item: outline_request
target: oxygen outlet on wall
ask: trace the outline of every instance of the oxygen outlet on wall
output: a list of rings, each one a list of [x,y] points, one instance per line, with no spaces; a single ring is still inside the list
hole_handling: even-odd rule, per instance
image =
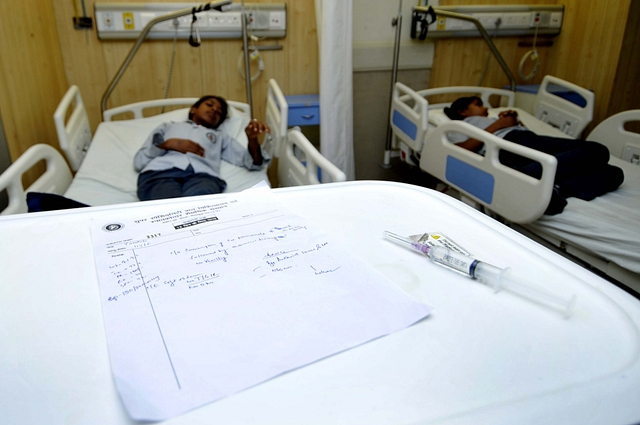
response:
[[[636,165],[640,165],[640,147],[627,146],[624,151],[622,159],[625,161],[629,162]]]

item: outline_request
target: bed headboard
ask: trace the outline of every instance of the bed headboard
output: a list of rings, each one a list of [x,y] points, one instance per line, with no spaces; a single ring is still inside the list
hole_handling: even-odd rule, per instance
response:
[[[445,87],[426,89],[418,91],[416,92],[423,97],[448,94],[456,94],[459,96],[468,96],[471,94],[476,95],[482,99],[484,105],[489,106],[491,97],[496,96],[500,98],[500,106],[513,107],[515,102],[515,94],[513,91],[488,87],[472,86],[453,86],[449,87]],[[451,102],[439,103],[429,102],[429,109],[441,109],[446,106],[450,106]]]
[[[126,113],[130,113],[133,114],[133,119],[145,118],[144,112],[146,109],[169,106],[176,107],[190,107],[200,98],[187,97],[189,98],[173,98],[149,100],[134,103],[112,108],[104,111],[103,114],[103,121],[107,122],[112,121],[114,116]],[[233,114],[232,109],[236,109],[236,112],[248,116],[250,115],[250,108],[248,104],[240,102],[227,100],[225,99],[230,109],[229,115]]]
[[[467,96],[471,93],[479,96],[486,105],[490,105],[490,97],[495,96],[500,97],[501,102],[510,107],[514,104],[515,95],[512,91],[487,87],[461,86],[434,88],[416,91],[399,82],[394,85],[390,120],[392,129],[395,135],[415,152],[422,152],[424,140],[429,124],[429,110],[442,108],[450,105],[450,102],[435,104],[427,101],[426,96],[445,95],[450,95],[454,94]]]
[[[588,136],[586,140],[595,141],[605,145],[609,150],[611,155],[615,156],[629,162],[639,165],[640,155],[640,134],[625,130],[625,124],[628,122],[640,121],[640,110],[631,110],[618,113],[601,122]]]
[[[174,106],[178,107],[179,106],[187,107],[193,105],[199,98],[188,98],[180,98],[160,99],[144,101],[134,103],[108,109],[103,112],[103,121],[108,122],[112,121],[115,116],[122,114],[129,113],[133,114],[133,119],[145,118],[144,110],[155,107]]]
[[[72,85],[68,90],[59,104],[54,114],[54,121],[58,137],[59,144],[65,155],[72,169],[77,171],[88,149],[92,137],[90,125],[78,86]],[[70,113],[70,108],[73,108]]]
[[[394,134],[403,142],[416,152],[421,152],[424,141],[424,136],[428,128],[428,103],[425,98],[402,83],[396,82],[392,95],[392,104],[390,120]]]
[[[543,80],[538,91],[534,105],[534,114],[536,118],[559,129],[573,138],[579,138],[585,127],[590,123],[593,118],[594,98],[594,93],[586,89],[556,77],[546,75]],[[585,100],[585,105],[581,106],[576,104],[553,93],[549,90],[552,84],[566,89],[571,92],[575,92]]]

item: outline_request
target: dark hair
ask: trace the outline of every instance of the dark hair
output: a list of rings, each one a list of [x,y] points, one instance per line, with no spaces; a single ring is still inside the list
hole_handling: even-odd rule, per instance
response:
[[[215,99],[219,101],[222,109],[220,119],[216,127],[223,123],[227,116],[228,112],[228,105],[225,99],[219,96],[209,95],[201,97],[198,101],[193,104],[191,108],[197,108],[204,102],[210,99]],[[193,118],[193,114],[190,109],[188,116],[189,121]]]
[[[475,101],[477,101],[482,105],[483,103],[480,97],[476,96],[472,96],[468,97],[462,97],[457,99],[452,103],[450,107],[445,107],[444,110],[445,114],[452,120],[463,120],[465,117],[459,112],[467,110],[470,105]]]

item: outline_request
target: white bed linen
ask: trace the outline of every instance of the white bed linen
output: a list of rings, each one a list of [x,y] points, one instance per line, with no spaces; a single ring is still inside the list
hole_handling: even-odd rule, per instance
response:
[[[174,121],[183,121],[187,119],[188,107],[147,118],[121,121],[102,122],[97,129],[87,154],[72,183],[64,195],[69,198],[93,206],[117,204],[140,201],[136,195],[138,174],[133,167],[133,157],[154,128],[163,122]],[[221,178],[227,182],[226,192],[237,192],[251,187],[263,181],[269,182],[265,167],[260,171],[251,171],[231,164],[223,160],[221,164]],[[244,129],[249,121],[248,117],[231,112],[220,128],[246,146],[248,142]]]
[[[611,156],[610,163],[624,169],[625,177],[623,185],[615,191],[590,201],[585,201],[575,198],[569,198],[563,213],[552,216],[544,215],[535,222],[523,226],[532,231],[541,231],[556,237],[565,242],[578,246],[587,251],[593,253],[626,269],[640,273],[640,166],[633,165]],[[533,132],[551,136],[569,138],[566,134],[538,120],[532,115],[518,108],[496,108],[490,110],[490,116],[496,116],[501,111],[508,109],[517,110],[522,123]],[[429,109],[429,123],[437,126],[450,121],[442,109]]]
[[[626,269],[640,273],[640,167],[623,161],[615,157],[611,157],[610,163],[623,169],[625,176],[625,181],[616,191],[608,193],[591,201],[586,201],[575,198],[569,198],[567,205],[562,213],[554,216],[543,216],[536,221],[524,226],[529,229],[538,230],[554,235],[564,241],[583,248],[613,262]]]

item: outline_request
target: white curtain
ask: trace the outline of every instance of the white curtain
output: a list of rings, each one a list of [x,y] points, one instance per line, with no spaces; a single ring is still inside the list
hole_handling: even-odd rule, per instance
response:
[[[320,58],[320,115],[321,153],[329,160],[346,174],[348,180],[355,180],[354,148],[353,143],[353,98],[352,69],[352,0],[315,0]]]

